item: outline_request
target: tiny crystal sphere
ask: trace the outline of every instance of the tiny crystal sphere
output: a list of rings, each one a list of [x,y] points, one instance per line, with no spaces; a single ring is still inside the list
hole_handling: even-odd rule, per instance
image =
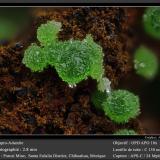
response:
[[[132,118],[134,118],[139,115],[140,111],[139,97],[130,92],[126,90],[116,90],[112,92],[109,94],[106,100],[102,104],[104,108],[103,109],[105,113],[106,117],[107,116],[113,121],[117,123],[126,123]]]
[[[146,33],[147,33],[151,36],[157,39],[160,39],[160,8],[158,7],[148,7],[145,12],[143,16],[144,30],[145,28]]]
[[[152,79],[156,76],[158,69],[158,60],[156,56],[152,51],[147,48],[143,46],[141,46],[135,51],[134,60],[134,67],[136,71],[137,74],[147,79]]]

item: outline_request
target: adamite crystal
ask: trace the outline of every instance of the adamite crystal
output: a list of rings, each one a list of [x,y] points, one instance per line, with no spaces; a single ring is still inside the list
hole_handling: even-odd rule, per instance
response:
[[[103,59],[104,56],[102,48],[99,44],[95,43],[91,35],[90,34],[86,36],[86,37],[82,42],[85,47],[84,48],[87,52],[88,56],[89,54],[90,71],[90,75],[92,78],[97,80],[98,82],[101,79],[104,74]]]
[[[90,56],[87,52],[86,47],[81,41],[77,41],[77,40],[74,41],[70,40],[72,41],[67,41],[61,44],[62,50],[61,48],[60,55],[58,65],[55,66],[57,71],[59,75],[62,79],[70,84],[76,84],[83,80],[87,78],[87,77],[90,73],[90,64],[89,62]]]
[[[143,20],[144,26],[145,31],[150,35],[155,38],[160,39],[160,7],[148,7],[145,12],[143,16]]]
[[[36,45],[38,44],[33,44],[27,48],[25,52],[25,55],[22,62],[23,62],[23,65],[24,63],[27,67],[33,69],[31,70],[35,72],[39,71],[37,72],[43,71],[44,68],[47,67],[46,59],[46,55],[42,47],[41,49],[39,46]]]
[[[38,28],[37,33],[37,38],[41,43],[41,44],[45,46],[47,45],[51,45],[49,44],[53,43],[58,40],[58,36],[57,35],[61,29],[61,27],[62,27],[60,22],[53,21],[49,21],[45,24],[43,24]]]
[[[95,107],[96,108],[100,110],[103,110],[103,106],[102,105],[105,100],[106,100],[108,95],[107,96],[106,92],[102,92],[102,91],[97,90],[94,92],[93,93],[91,97],[91,100],[93,104]]]
[[[130,92],[126,90],[116,90],[112,92],[111,92],[103,103],[103,109],[105,113],[106,117],[107,116],[113,121],[117,123],[126,123],[132,118],[134,118],[139,115],[140,111],[140,107],[139,100],[138,96],[137,96]]]
[[[78,83],[83,80],[87,79],[90,76],[98,81],[101,79],[104,73],[103,62],[103,54],[102,47],[94,42],[94,41],[91,35],[87,35],[85,39],[81,41],[77,40],[59,41],[58,38],[58,34],[61,29],[61,23],[53,21],[50,21],[45,24],[43,24],[38,28],[37,33],[37,38],[40,42],[42,46],[38,46],[35,44],[28,47],[24,54],[23,63],[33,71],[42,71],[46,66],[50,65],[54,67],[58,73],[59,77],[61,77],[63,81],[67,82],[70,86],[72,86]]]
[[[135,51],[134,60],[134,67],[136,71],[137,74],[147,79],[151,79],[154,78],[158,70],[158,61],[156,56],[152,51],[147,48],[143,46],[141,46]]]

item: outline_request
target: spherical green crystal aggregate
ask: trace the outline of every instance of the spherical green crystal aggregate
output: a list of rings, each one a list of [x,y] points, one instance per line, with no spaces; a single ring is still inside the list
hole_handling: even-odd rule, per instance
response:
[[[38,46],[36,45],[38,44],[31,44],[31,46],[30,46],[25,50],[25,54],[23,60],[22,59],[23,64],[24,64],[29,68],[31,68],[33,72],[38,72],[36,71],[40,72],[44,70],[43,69],[47,67],[46,59],[46,55],[43,49]]]
[[[147,48],[143,46],[141,46],[135,51],[134,58],[134,67],[136,71],[137,74],[147,79],[153,79],[155,76],[158,70],[158,60],[156,56],[152,51]]]
[[[57,42],[58,36],[59,35],[57,35],[61,29],[61,23],[59,22],[53,21],[49,21],[45,24],[41,24],[41,25],[37,30],[37,38],[41,43],[41,44],[45,46],[55,42],[56,40]]]
[[[50,21],[45,24],[43,24],[38,28],[37,33],[37,37],[40,42],[41,42],[41,46],[36,48],[36,45],[28,47],[28,48],[25,52],[23,60],[23,63],[33,71],[42,71],[44,66],[45,67],[49,65],[54,66],[58,74],[62,79],[64,81],[73,86],[83,80],[87,79],[89,76],[98,81],[102,76],[104,74],[103,61],[103,54],[102,47],[94,42],[94,41],[91,35],[87,35],[85,39],[81,41],[79,40],[58,41],[58,32],[60,31],[61,27],[61,23],[53,21]]]
[[[153,37],[159,39],[160,39],[160,7],[148,7],[145,12],[143,16],[143,20],[144,28],[146,32],[147,33]]]
[[[60,55],[58,64],[55,67],[60,77],[65,81],[71,85],[76,84],[83,80],[84,80],[88,77],[90,70],[90,61],[89,61],[91,54],[90,56],[85,48],[85,47],[81,41],[74,40],[68,41],[67,41],[61,44],[61,48]]]
[[[103,103],[103,109],[105,113],[106,117],[107,116],[113,121],[117,123],[126,123],[132,118],[134,118],[139,115],[140,111],[139,97],[130,92],[126,90],[115,90],[109,94],[107,98]]]

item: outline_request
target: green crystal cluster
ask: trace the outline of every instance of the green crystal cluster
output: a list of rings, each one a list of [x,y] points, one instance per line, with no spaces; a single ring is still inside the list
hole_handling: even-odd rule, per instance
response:
[[[38,71],[39,72],[44,71],[42,70],[50,65],[56,68],[56,70],[58,74],[62,79],[62,80],[66,82],[70,85],[74,85],[78,83],[83,80],[87,79],[89,76],[98,81],[102,78],[104,72],[103,65],[103,54],[102,47],[96,43],[94,41],[91,35],[87,35],[85,39],[81,41],[77,40],[59,41],[58,38],[58,34],[61,29],[61,22],[50,21],[45,24],[43,24],[38,28],[37,33],[37,38],[40,43],[40,47],[36,44],[32,44],[26,49],[23,60],[23,63],[34,72]]]
[[[116,90],[110,93],[106,100],[106,101],[103,102],[104,111],[107,116],[112,120],[118,123],[126,123],[130,120],[128,119],[134,118],[138,115],[140,111],[139,108],[140,104],[139,103],[139,98],[132,93],[126,90]]]
[[[134,67],[136,71],[137,74],[147,79],[153,79],[157,73],[158,69],[158,60],[155,54],[154,53],[154,52],[147,48],[143,46],[141,46],[135,51],[134,58]]]
[[[107,116],[113,121],[117,123],[127,123],[130,119],[135,118],[139,115],[140,111],[139,97],[130,92],[126,90],[115,90],[108,94],[107,93],[103,93],[98,91],[92,95],[92,101],[95,107],[104,111],[105,115]]]
[[[143,16],[143,20],[144,28],[146,32],[147,33],[153,37],[159,39],[160,39],[160,7],[148,7],[145,12]]]

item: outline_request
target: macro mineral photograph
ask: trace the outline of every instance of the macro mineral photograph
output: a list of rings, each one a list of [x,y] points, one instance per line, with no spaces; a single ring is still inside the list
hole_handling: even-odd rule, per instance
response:
[[[160,59],[160,7],[0,7],[0,134],[65,135],[137,135],[160,134],[160,69],[159,65]]]

